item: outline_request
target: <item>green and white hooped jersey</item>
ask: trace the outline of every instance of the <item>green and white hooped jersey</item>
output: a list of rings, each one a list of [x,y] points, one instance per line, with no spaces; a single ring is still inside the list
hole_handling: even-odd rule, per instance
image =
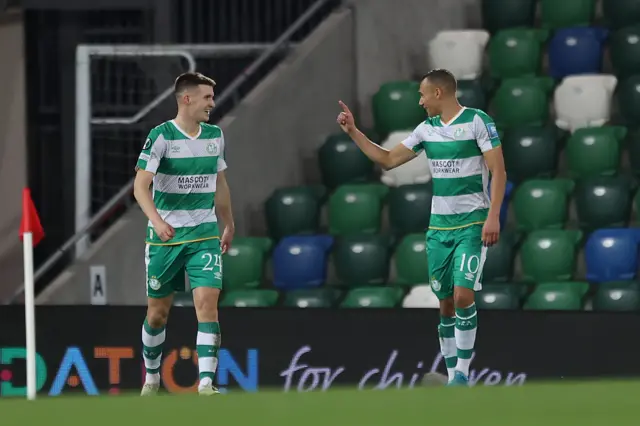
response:
[[[210,239],[220,237],[215,210],[215,200],[217,173],[228,168],[224,159],[224,138],[221,129],[214,125],[201,123],[199,134],[194,137],[190,136],[172,120],[163,123],[150,131],[137,162],[136,169],[145,170],[155,174],[153,181],[153,198],[160,217],[175,229],[175,237],[165,243],[156,235],[149,221],[145,243],[155,245],[173,245]]]
[[[429,118],[418,126],[407,139],[403,141],[403,145],[417,153],[424,150],[429,161],[432,176],[433,194],[429,229],[450,230],[484,223],[490,206],[488,191],[489,172],[482,154],[501,145],[494,121],[484,112],[478,109],[464,108],[448,123],[443,123],[439,116]]]

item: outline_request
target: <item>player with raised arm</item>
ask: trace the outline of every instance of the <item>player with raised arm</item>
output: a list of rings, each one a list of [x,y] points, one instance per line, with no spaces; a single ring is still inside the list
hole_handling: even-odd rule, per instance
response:
[[[441,349],[448,371],[449,385],[468,385],[469,370],[474,348],[478,321],[475,303],[475,292],[481,289],[481,279],[487,248],[498,241],[500,230],[499,214],[506,186],[506,174],[500,140],[493,120],[483,111],[461,106],[456,98],[457,82],[448,70],[438,69],[426,74],[420,84],[420,105],[427,110],[428,118],[416,128],[408,138],[389,151],[372,142],[356,127],[353,115],[346,105],[340,101],[342,111],[336,119],[339,125],[371,160],[388,170],[406,163],[424,150],[429,161],[432,176],[433,192],[430,223],[426,236],[429,270],[432,289],[440,301],[440,323],[438,328]],[[488,191],[491,172],[491,200]]]
[[[218,302],[222,284],[222,256],[230,247],[234,234],[234,228],[229,189],[225,175],[224,138],[220,127],[208,124],[210,112],[214,107],[214,80],[197,73],[186,73],[177,77],[174,88],[179,110],[175,119],[163,123],[151,130],[137,162],[134,195],[141,208],[149,220],[146,235],[145,261],[148,304],[147,315],[142,328],[143,357],[147,375],[140,395],[145,396],[155,395],[159,389],[162,349],[166,334],[165,328],[175,291],[185,291],[185,273],[189,277],[198,323],[196,346],[198,355],[199,379],[198,391],[200,395],[213,395],[219,393],[213,385],[218,359],[221,335],[218,319]],[[224,230],[220,238],[218,217],[223,221]]]

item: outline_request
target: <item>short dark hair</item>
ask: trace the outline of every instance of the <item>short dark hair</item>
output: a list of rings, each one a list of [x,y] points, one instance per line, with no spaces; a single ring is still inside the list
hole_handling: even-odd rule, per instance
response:
[[[214,80],[200,73],[196,72],[186,72],[177,77],[174,84],[174,92],[176,95],[180,93],[189,88],[196,87],[200,85],[206,85],[214,88],[216,84]]]
[[[431,82],[437,86],[443,87],[447,92],[451,92],[455,93],[457,89],[457,82],[453,74],[449,71],[445,69],[434,69],[425,74],[422,79],[423,80],[427,79]]]

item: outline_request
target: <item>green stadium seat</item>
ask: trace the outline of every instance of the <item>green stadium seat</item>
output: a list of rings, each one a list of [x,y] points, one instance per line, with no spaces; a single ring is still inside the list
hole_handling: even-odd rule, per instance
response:
[[[335,244],[332,257],[338,279],[344,284],[351,285],[365,285],[384,284],[388,278],[389,270],[390,248],[388,239],[382,235],[349,235],[338,238]]]
[[[543,180],[537,179],[523,182],[516,190],[513,200],[513,208],[518,229],[525,231],[530,231],[538,229],[562,229],[567,219],[569,197],[575,186],[573,181],[566,179]]]
[[[616,89],[619,108],[620,112],[625,123],[631,126],[637,126],[640,122],[640,73],[628,77],[619,82]]]
[[[325,142],[319,149],[318,153],[319,163],[323,184],[329,188],[335,188],[341,185],[354,182],[366,181],[372,174],[374,166],[372,162],[366,157],[349,136],[344,133],[340,133],[329,136]]]
[[[598,284],[593,303],[594,310],[599,311],[635,311],[640,310],[640,290],[637,282],[633,281],[627,281],[623,282],[617,282]]]
[[[398,305],[401,299],[403,293],[401,288],[395,287],[361,287],[350,290],[347,294],[341,305],[344,308],[392,308]]]
[[[621,150],[621,145],[627,133],[626,128],[621,126],[604,126],[602,127],[583,128],[575,131],[568,140],[566,151],[566,155],[568,163],[568,170],[570,175],[575,178],[603,175],[613,175],[617,173],[620,164]]]
[[[193,307],[194,305],[193,296],[191,291],[187,291],[185,292],[175,292],[174,295],[173,306],[184,307]]]
[[[481,8],[483,23],[483,27],[492,33],[494,33],[502,29],[520,27],[534,27],[536,0],[482,0],[481,4]]]
[[[534,177],[550,177],[554,175],[557,166],[558,152],[556,130],[551,127],[522,126],[506,130],[502,139],[503,151],[509,180],[515,184]]]
[[[275,190],[265,203],[265,209],[267,225],[272,238],[279,239],[285,236],[304,234],[312,234],[317,231],[319,224],[320,207],[325,193],[324,188],[317,186],[302,186],[298,187],[280,188]]]
[[[315,289],[304,289],[289,291],[285,294],[285,298],[284,305],[288,307],[307,308],[328,308],[333,306],[340,294],[339,290],[330,288],[317,288]]]
[[[379,231],[381,223],[381,217],[383,205],[383,201],[389,191],[388,187],[382,184],[348,184],[340,187],[332,194],[329,200],[329,226],[331,234],[338,235],[353,233],[375,233]]]
[[[519,286],[512,283],[507,283],[505,284],[484,284],[482,290],[476,293],[475,303],[478,309],[497,310],[514,310],[520,308]]]
[[[223,278],[223,285],[225,289],[230,289],[255,288],[259,286],[262,280],[267,254],[271,248],[272,244],[271,240],[267,238],[255,237],[236,237],[233,242],[232,246],[222,258],[224,271]]]
[[[554,86],[553,79],[549,77],[521,77],[503,80],[494,97],[492,103],[495,120],[499,128],[506,128],[525,125],[542,126],[547,122],[549,115],[549,95]]]
[[[391,131],[413,129],[427,117],[425,111],[419,104],[419,82],[411,81],[396,81],[383,84],[378,91],[373,97],[372,104],[373,113],[376,130],[382,137],[386,137]]]
[[[392,188],[388,196],[389,216],[390,225],[396,234],[401,235],[417,232],[423,232],[428,228],[429,224],[431,208],[432,190],[431,182],[423,184],[415,184],[403,185]]]
[[[586,178],[578,182],[575,191],[575,202],[577,213],[581,228],[591,230],[598,228],[625,226],[629,218],[632,200],[632,188],[630,179],[620,176],[609,177],[598,177]]]
[[[426,239],[424,233],[415,233],[407,235],[401,240],[396,249],[394,256],[394,261],[397,277],[394,284],[410,286],[429,283],[429,271],[426,250]]]
[[[520,250],[520,258],[522,266],[523,281],[528,282],[563,281],[569,281],[573,275],[578,245],[582,238],[582,232],[578,230],[537,230],[530,233],[526,238]]]
[[[279,295],[276,290],[268,289],[251,289],[249,290],[236,290],[223,293],[223,296],[219,306],[223,307],[271,307],[276,305]]]
[[[611,61],[616,74],[620,78],[628,77],[635,74],[640,74],[640,43],[637,42],[640,37],[640,23],[635,25],[623,28],[613,33],[610,37],[609,41]]]
[[[525,303],[524,309],[533,310],[581,310],[583,305],[583,299],[589,288],[589,284],[582,282],[550,282],[537,285]]]
[[[489,56],[491,76],[495,78],[500,79],[530,76],[532,77],[539,73],[541,66],[543,46],[549,35],[547,30],[528,28],[513,28],[499,31],[490,41],[488,50]]]
[[[456,94],[459,102],[462,106],[484,110],[487,108],[487,101],[481,81],[476,79],[477,80],[459,80],[458,82]]]
[[[603,15],[609,26],[614,29],[617,29],[635,24],[640,22],[640,3],[636,0],[608,0],[602,2]]]
[[[508,231],[503,231],[500,236],[498,243],[488,248],[487,255],[483,270],[482,283],[502,283],[510,280],[513,272],[513,264],[515,256],[515,247],[518,242],[518,234]]]
[[[549,0],[542,0],[541,4],[542,26],[546,28],[555,29],[582,26],[589,26],[594,19],[595,11],[595,6],[596,0],[565,0],[561,1]]]

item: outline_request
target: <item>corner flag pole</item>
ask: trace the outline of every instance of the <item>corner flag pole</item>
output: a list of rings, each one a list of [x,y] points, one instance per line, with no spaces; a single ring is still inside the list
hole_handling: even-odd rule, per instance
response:
[[[23,191],[23,207],[22,218],[20,228],[20,236],[23,242],[25,301],[26,350],[27,354],[27,398],[34,401],[37,391],[36,386],[37,382],[36,361],[35,297],[34,280],[33,248],[41,241],[44,236],[44,232],[42,227],[36,210],[32,200],[30,190],[26,187]]]

